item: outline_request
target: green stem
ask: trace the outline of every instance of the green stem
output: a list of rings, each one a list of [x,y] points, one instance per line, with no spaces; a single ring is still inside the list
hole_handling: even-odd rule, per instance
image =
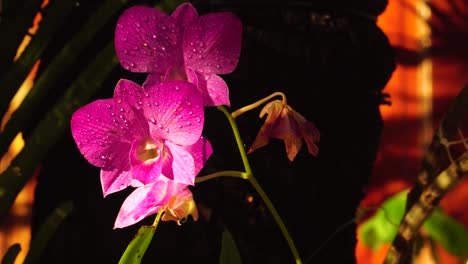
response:
[[[214,173],[208,175],[197,177],[195,181],[197,183],[203,182],[214,178],[223,176],[234,177],[242,178],[247,180],[248,178],[248,177],[247,173],[238,171],[222,171]]]
[[[161,208],[158,212],[152,225],[156,230],[157,227],[163,212],[165,211],[162,209]]]
[[[297,264],[302,264],[300,256],[295,246],[294,242],[281,218],[271,201],[263,189],[259,184],[253,174],[247,156],[237,125],[233,117],[224,106],[218,106],[217,108],[225,114],[230,124],[233,131],[240,154],[244,165],[245,171],[244,175],[248,177],[247,178],[254,188],[258,193],[269,210],[280,229],[294,257]],[[275,93],[266,98],[270,98],[277,93]]]

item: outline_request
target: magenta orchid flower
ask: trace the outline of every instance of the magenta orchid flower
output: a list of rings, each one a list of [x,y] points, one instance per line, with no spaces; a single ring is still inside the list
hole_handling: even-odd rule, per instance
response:
[[[204,111],[201,97],[193,84],[185,81],[171,81],[148,87],[144,89],[137,84],[127,80],[120,80],[115,89],[113,98],[98,100],[82,107],[73,114],[71,121],[71,127],[72,135],[80,151],[91,164],[101,168],[101,183],[104,196],[123,189],[130,185],[134,187],[151,184],[165,177],[177,183],[188,185],[193,185],[195,176],[211,153],[210,143],[201,136],[204,123]]]
[[[239,19],[233,14],[229,12],[217,12],[199,16],[194,7],[189,3],[183,3],[170,16],[154,8],[143,6],[135,6],[128,9],[121,15],[118,21],[115,33],[115,47],[117,55],[122,66],[129,71],[136,72],[150,73],[144,87],[171,80],[186,80],[196,85],[200,92],[205,106],[229,105],[229,92],[226,82],[217,74],[229,74],[236,68],[239,59],[241,44],[242,25]]]
[[[186,184],[180,183],[170,180],[166,177],[161,177],[153,183],[139,187],[130,194],[124,202],[120,210],[115,223],[114,228],[121,228],[132,225],[148,216],[156,213],[160,210],[164,210],[162,221],[175,221],[179,224],[191,214],[196,222],[198,218],[198,211],[191,192]],[[213,151],[210,144],[206,140],[200,139],[199,144],[195,144],[188,147],[188,151],[195,154],[193,157],[195,166],[194,169],[195,174],[198,174],[206,161]]]
[[[248,152],[251,153],[255,150],[268,144],[270,138],[282,139],[284,141],[288,158],[292,162],[302,146],[302,138],[306,143],[309,153],[315,156],[318,156],[318,147],[316,144],[320,138],[320,133],[313,123],[308,121],[291,107],[280,100],[275,100],[265,105],[259,116],[262,118],[266,114],[267,116],[264,124],[261,128]]]

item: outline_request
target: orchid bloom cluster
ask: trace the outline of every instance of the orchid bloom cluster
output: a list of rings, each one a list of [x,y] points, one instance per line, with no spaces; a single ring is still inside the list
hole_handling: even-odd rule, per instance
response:
[[[217,12],[199,16],[190,2],[179,6],[171,15],[147,6],[135,6],[128,9],[119,17],[115,33],[115,45],[116,53],[122,67],[131,72],[148,73],[146,81],[141,85],[122,78],[115,87],[113,98],[97,100],[82,107],[73,114],[71,121],[72,135],[82,155],[93,165],[101,169],[100,178],[104,196],[131,187],[135,189],[125,200],[118,214],[114,228],[121,228],[132,225],[150,215],[163,210],[162,220],[172,220],[179,224],[190,215],[197,221],[198,211],[189,187],[195,185],[195,178],[213,152],[210,142],[202,136],[204,121],[204,107],[229,105],[229,90],[225,81],[218,74],[229,74],[237,67],[241,46],[242,24],[236,16],[229,12]],[[284,103],[267,104],[261,115],[268,114],[265,125],[260,131],[251,151],[267,144],[269,136],[285,140],[288,156],[291,161],[301,146],[301,138],[305,139],[309,150],[312,154],[317,155],[318,130],[310,123]]]

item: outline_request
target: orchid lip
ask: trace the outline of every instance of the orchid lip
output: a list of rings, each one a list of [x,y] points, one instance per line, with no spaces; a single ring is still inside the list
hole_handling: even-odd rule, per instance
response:
[[[159,159],[161,154],[161,149],[155,144],[151,141],[147,140],[148,141],[145,141],[137,147],[136,155],[138,159],[144,163],[150,163],[155,161]]]

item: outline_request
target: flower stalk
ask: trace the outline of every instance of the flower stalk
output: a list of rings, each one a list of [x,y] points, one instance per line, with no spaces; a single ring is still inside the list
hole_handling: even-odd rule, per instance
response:
[[[281,96],[282,98],[282,103],[286,105],[287,105],[287,101],[286,96],[284,93],[280,92],[275,92],[270,95],[264,98],[259,100],[256,102],[243,107],[235,111],[230,114],[232,117],[234,119],[244,113],[254,109],[258,107],[272,98],[276,97],[277,96]]]
[[[266,193],[260,185],[254,176],[251,169],[250,165],[237,125],[232,114],[223,106],[218,106],[217,108],[224,113],[228,120],[230,124],[242,159],[245,170],[245,174],[241,175],[247,176],[247,180],[249,181],[260,196],[263,201],[272,215],[275,221],[279,227],[295,259],[296,264],[302,264],[302,261],[298,252],[295,246],[294,242],[281,218],[273,204]],[[285,99],[285,95],[279,92],[271,95],[257,102],[255,107],[256,107],[276,95],[282,94],[284,101]],[[245,112],[254,108],[249,109],[248,106],[240,109],[238,111],[242,109],[248,109],[243,112]],[[251,106],[255,104],[249,105]]]

